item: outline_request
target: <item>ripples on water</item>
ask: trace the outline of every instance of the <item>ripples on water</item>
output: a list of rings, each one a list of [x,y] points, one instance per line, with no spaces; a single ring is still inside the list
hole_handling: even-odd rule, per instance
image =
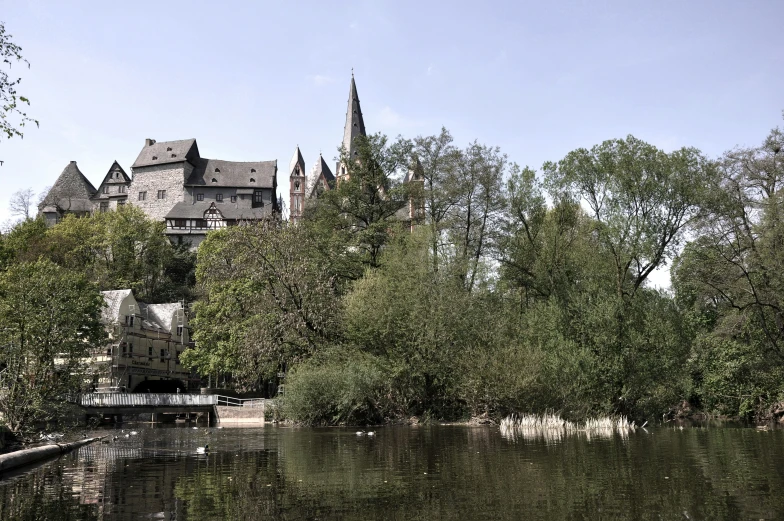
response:
[[[437,426],[380,428],[375,437],[357,436],[354,429],[304,429],[269,427],[249,429],[206,429],[172,428],[140,429],[140,435],[108,444],[94,444],[47,464],[0,480],[0,520],[148,519],[187,520],[260,519],[459,519],[463,521],[475,519],[784,519],[784,429],[762,432],[747,428],[640,429],[626,437],[594,438],[567,436],[555,439],[503,438],[498,427]],[[211,453],[196,455],[196,447],[209,443]]]

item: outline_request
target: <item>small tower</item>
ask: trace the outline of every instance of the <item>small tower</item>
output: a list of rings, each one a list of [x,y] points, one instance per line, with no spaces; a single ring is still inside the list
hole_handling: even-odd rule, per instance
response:
[[[352,160],[357,159],[357,154],[356,147],[354,143],[355,138],[359,136],[367,136],[353,72],[352,73],[348,103],[342,146]],[[338,183],[343,178],[348,175],[348,170],[345,165],[340,162],[337,166],[337,174]]]
[[[292,222],[296,222],[301,219],[303,214],[306,182],[304,160],[301,153],[298,145],[290,163],[290,200],[289,217]]]

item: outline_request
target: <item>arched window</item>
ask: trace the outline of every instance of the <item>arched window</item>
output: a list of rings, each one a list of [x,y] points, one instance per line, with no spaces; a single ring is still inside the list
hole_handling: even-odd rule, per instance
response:
[[[298,180],[296,180],[294,184],[295,191],[299,191],[300,189],[300,181]]]

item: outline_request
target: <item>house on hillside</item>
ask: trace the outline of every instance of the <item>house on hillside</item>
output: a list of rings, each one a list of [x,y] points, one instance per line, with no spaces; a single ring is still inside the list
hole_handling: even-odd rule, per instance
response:
[[[195,377],[180,364],[180,357],[184,350],[192,346],[188,324],[188,317],[182,303],[149,304],[137,301],[130,289],[101,292],[105,302],[101,319],[109,335],[109,343],[91,354],[89,364],[92,370],[94,390],[100,392],[171,392],[184,391],[198,387],[199,379]]]

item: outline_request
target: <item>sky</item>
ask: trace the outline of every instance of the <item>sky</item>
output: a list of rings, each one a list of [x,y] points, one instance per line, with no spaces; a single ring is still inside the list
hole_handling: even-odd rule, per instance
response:
[[[129,172],[147,137],[161,141],[196,138],[203,157],[239,161],[278,160],[278,185],[288,191],[288,163],[299,144],[309,171],[321,152],[332,166],[343,134],[350,79],[353,67],[367,131],[411,138],[438,133],[444,125],[461,146],[475,140],[501,148],[512,161],[536,168],[573,150],[631,134],[668,151],[693,145],[712,158],[735,146],[758,146],[772,128],[781,125],[784,106],[784,33],[781,29],[782,0],[644,2],[631,0],[470,2],[459,1],[169,2],[44,1],[0,0],[0,20],[31,66],[14,65],[9,73],[23,78],[18,90],[32,101],[27,113],[40,121],[40,127],[26,126],[23,139],[0,139],[0,223],[9,219],[8,200],[16,190],[32,187],[37,192],[52,184],[71,159],[97,187],[115,159]]]

